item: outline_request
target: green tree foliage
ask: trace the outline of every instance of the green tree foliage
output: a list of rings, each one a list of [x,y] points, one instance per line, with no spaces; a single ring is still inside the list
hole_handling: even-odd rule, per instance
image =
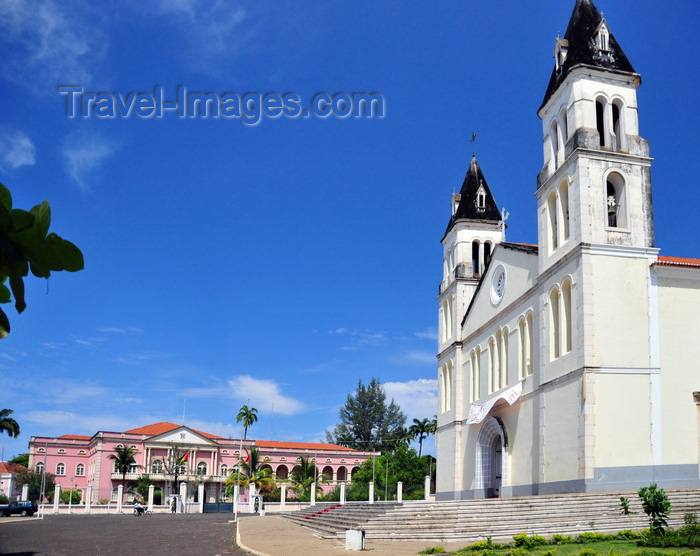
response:
[[[301,455],[298,462],[294,467],[290,475],[290,479],[292,484],[290,490],[295,493],[300,500],[310,500],[311,489],[314,482],[316,483],[316,495],[322,494],[321,484],[326,483],[331,479],[327,476],[320,473],[315,463],[309,458]]]
[[[25,467],[29,467],[29,453],[22,453],[9,460],[9,463],[13,463],[21,465]]]
[[[348,394],[345,405],[340,409],[339,415],[340,423],[336,424],[332,431],[326,431],[326,438],[327,442],[365,451],[378,451],[385,452],[395,447],[401,440],[402,435],[405,436],[404,427],[406,417],[394,400],[387,405],[385,391],[378,379],[373,378],[369,385],[365,386],[360,379],[356,392]]]
[[[422,498],[424,494],[424,479],[429,471],[428,467],[432,459],[428,456],[419,457],[414,449],[401,443],[392,451],[374,459],[370,459],[363,463],[353,477],[353,481],[346,493],[347,500],[367,500],[369,483],[374,480],[375,486],[375,497],[379,498],[386,488],[393,489],[400,480],[403,484],[404,499],[411,499]]]
[[[642,501],[642,506],[645,512],[649,516],[650,522],[650,529],[653,534],[663,534],[668,524],[666,519],[672,507],[664,489],[659,489],[654,482],[650,486],[639,488],[638,494]]]
[[[35,206],[29,211],[13,208],[12,197],[9,190],[0,183],[0,303],[9,303],[14,296],[15,308],[19,314],[26,308],[24,289],[24,279],[30,270],[35,277],[49,278],[52,271],[64,271],[75,272],[84,268],[84,260],[81,251],[72,243],[53,233],[48,232],[51,219],[51,210],[47,201]],[[5,338],[10,331],[9,320],[5,312],[0,308],[0,338]],[[9,281],[9,287],[4,283]]]
[[[157,484],[151,480],[149,474],[146,473],[141,476],[134,486],[133,489],[142,501],[148,501],[148,494],[150,486]]]
[[[122,474],[122,481],[125,482],[126,475],[130,467],[136,464],[135,455],[138,453],[136,449],[132,447],[122,446],[117,446],[113,454],[111,454],[107,457],[115,462],[116,471]]]
[[[428,435],[433,433],[432,421],[427,418],[420,420],[414,417],[413,424],[409,427],[408,431],[411,437],[418,440],[419,446],[418,456],[420,457],[422,452],[422,442]]]
[[[11,437],[18,437],[20,433],[20,429],[19,425],[15,419],[9,417],[13,412],[13,410],[8,409],[0,410],[0,432],[5,432]],[[27,463],[28,461],[28,455],[27,457]],[[0,323],[0,328],[2,326]]]
[[[68,489],[64,490],[61,490],[60,499],[61,504],[69,504],[75,505],[81,503],[81,494],[79,490],[75,489]]]
[[[28,469],[15,475],[16,484],[20,490],[25,484],[28,485],[28,499],[37,503],[41,502],[41,491],[42,473],[41,473]],[[55,476],[52,474],[47,472],[45,475],[45,482],[44,493],[48,495],[53,493],[55,488]]]
[[[266,492],[276,488],[276,483],[275,479],[272,475],[272,471],[270,467],[261,465],[261,458],[259,450],[255,446],[250,449],[246,448],[246,457],[242,461],[239,457],[239,464],[240,470],[234,470],[226,481],[228,494],[230,494],[235,484],[239,484],[244,487],[248,487],[251,483],[255,484],[260,492]]]
[[[237,424],[242,421],[244,428],[244,441],[247,437],[247,431],[250,426],[257,421],[258,417],[256,408],[250,408],[246,405],[243,405],[239,411],[236,420]]]

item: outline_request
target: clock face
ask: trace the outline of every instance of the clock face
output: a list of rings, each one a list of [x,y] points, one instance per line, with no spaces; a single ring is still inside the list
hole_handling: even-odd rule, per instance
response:
[[[500,265],[495,269],[492,280],[490,295],[492,303],[495,305],[499,304],[504,294],[506,283],[506,273],[504,265]]]

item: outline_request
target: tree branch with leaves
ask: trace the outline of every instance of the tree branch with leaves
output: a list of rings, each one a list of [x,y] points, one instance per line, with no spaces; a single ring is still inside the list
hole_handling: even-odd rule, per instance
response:
[[[84,261],[82,253],[74,244],[49,231],[51,219],[51,210],[48,202],[44,201],[28,211],[14,208],[11,193],[4,185],[0,183],[0,303],[10,303],[13,296],[16,311],[21,314],[26,307],[24,278],[31,272],[36,277],[49,279],[52,271],[64,271],[75,272],[84,269]],[[10,331],[9,319],[4,311],[0,308],[0,338],[6,337]]]

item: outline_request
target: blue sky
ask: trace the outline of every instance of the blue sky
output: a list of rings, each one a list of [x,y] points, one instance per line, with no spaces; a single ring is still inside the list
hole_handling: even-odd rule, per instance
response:
[[[104,3],[7,1],[0,3],[0,180],[12,190],[15,206],[27,209],[45,199],[53,206],[52,230],[79,245],[85,256],[85,271],[27,281],[28,309],[20,316],[6,304],[13,332],[0,343],[1,406],[13,409],[23,431],[19,439],[0,438],[6,457],[25,451],[30,435],[91,434],[98,430],[123,430],[160,421],[182,422],[208,432],[236,438],[242,431],[234,419],[242,403],[258,407],[260,419],[249,431],[253,438],[317,442],[337,420],[338,410],[359,381],[379,377],[411,419],[436,413],[436,295],[442,267],[441,238],[450,215],[450,195],[461,186],[473,148],[498,205],[510,211],[508,240],[536,243],[535,178],[542,164],[541,124],[536,114],[552,69],[554,38],[565,30],[575,1],[315,2],[201,2],[197,0]],[[700,257],[700,241],[694,218],[698,201],[697,116],[698,3],[684,0],[664,6],[652,0],[598,0],[615,36],[644,82],[638,92],[641,133],[651,144],[657,246],[664,255]],[[276,118],[251,127],[231,118],[68,118],[59,84],[126,95],[161,88],[172,98],[179,85],[200,93],[296,93],[306,104],[317,93],[379,92],[385,100],[384,118]]]

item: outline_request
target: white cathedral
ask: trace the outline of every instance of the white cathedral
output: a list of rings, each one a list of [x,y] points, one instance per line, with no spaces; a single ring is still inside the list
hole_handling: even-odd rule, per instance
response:
[[[558,493],[630,490],[655,482],[665,488],[700,487],[700,260],[660,256],[654,242],[649,145],[640,135],[636,90],[642,81],[616,41],[606,20],[590,0],[577,0],[564,38],[556,38],[553,70],[539,114],[543,124],[544,165],[537,178],[538,246],[505,242],[505,223],[475,157],[471,161],[460,193],[452,196],[452,213],[444,237],[444,268],[439,294],[437,476],[437,500]]]

